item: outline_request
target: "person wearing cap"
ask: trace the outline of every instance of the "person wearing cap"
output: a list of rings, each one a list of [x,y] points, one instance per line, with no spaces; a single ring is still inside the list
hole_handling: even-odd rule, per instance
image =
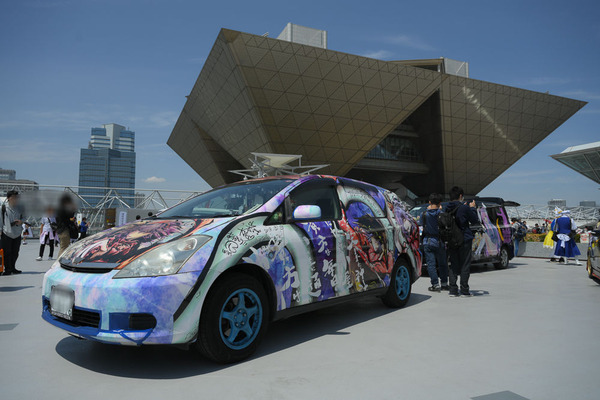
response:
[[[16,269],[16,263],[19,253],[21,243],[21,239],[23,219],[21,211],[18,206],[19,196],[17,191],[12,190],[7,192],[5,204],[2,204],[0,215],[1,229],[1,245],[4,255],[4,263],[5,269],[3,275],[19,274],[21,271]]]

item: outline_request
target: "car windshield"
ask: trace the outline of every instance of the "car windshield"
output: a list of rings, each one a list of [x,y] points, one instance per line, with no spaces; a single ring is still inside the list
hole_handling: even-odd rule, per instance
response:
[[[419,205],[412,208],[409,212],[410,215],[418,220],[421,216],[423,212],[427,209],[428,205],[429,204],[422,204],[424,205]]]
[[[260,207],[293,181],[292,179],[268,179],[270,180],[258,181],[242,182],[215,189],[195,197],[171,208],[159,214],[156,218],[208,218],[234,216],[252,212]]]

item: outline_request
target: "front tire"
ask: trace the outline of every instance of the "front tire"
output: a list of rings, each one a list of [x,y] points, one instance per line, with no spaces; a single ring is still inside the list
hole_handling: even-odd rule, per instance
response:
[[[270,318],[268,301],[265,291],[260,282],[251,276],[243,274],[235,274],[218,281],[208,294],[203,307],[199,325],[198,338],[195,346],[203,356],[218,363],[235,363],[247,358],[255,352],[266,332]]]
[[[386,293],[381,299],[386,306],[393,308],[402,308],[409,302],[412,287],[411,284],[411,276],[407,261],[402,258],[394,268],[391,275],[390,284]]]
[[[494,263],[494,267],[497,269],[504,269],[508,268],[509,264],[509,257],[508,250],[506,246],[503,246],[500,251],[500,259],[498,262]]]

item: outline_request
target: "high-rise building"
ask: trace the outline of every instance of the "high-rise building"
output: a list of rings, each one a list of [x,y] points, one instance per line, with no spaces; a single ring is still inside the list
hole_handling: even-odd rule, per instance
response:
[[[87,148],[82,148],[80,155],[79,186],[84,187],[79,189],[79,195],[93,207],[111,190],[115,190],[128,206],[134,206],[135,168],[136,159],[135,148],[135,133],[118,124],[106,124],[99,128],[91,128],[91,139]]]
[[[580,201],[580,207],[589,207],[596,208],[597,206],[597,205],[596,201],[590,200],[583,200],[585,201]]]
[[[24,192],[28,191],[39,190],[39,186],[37,182],[30,180],[20,179],[16,179],[16,171],[9,169],[4,169],[0,168],[0,196],[5,196],[7,191],[12,190],[16,190],[20,192]]]
[[[567,204],[566,200],[562,199],[553,199],[547,202],[548,206],[555,207],[564,208],[562,209],[566,208]]]
[[[15,170],[5,169],[0,168],[0,180],[15,180],[16,178],[16,172]]]

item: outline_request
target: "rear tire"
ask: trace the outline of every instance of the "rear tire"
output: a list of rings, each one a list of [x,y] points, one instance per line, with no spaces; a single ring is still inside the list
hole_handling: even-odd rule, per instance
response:
[[[196,347],[203,356],[218,363],[235,363],[247,358],[255,352],[266,332],[270,318],[269,312],[270,308],[265,291],[260,282],[251,276],[243,274],[236,274],[221,279],[210,289],[202,309]]]
[[[400,259],[399,261],[392,271],[390,283],[386,294],[381,298],[383,303],[387,306],[393,308],[402,308],[407,304],[410,298],[412,288],[411,273],[410,275],[409,263],[404,259]]]
[[[494,263],[494,267],[497,269],[504,269],[508,268],[509,264],[509,259],[508,250],[506,246],[503,246],[500,251],[500,259],[498,262]]]

